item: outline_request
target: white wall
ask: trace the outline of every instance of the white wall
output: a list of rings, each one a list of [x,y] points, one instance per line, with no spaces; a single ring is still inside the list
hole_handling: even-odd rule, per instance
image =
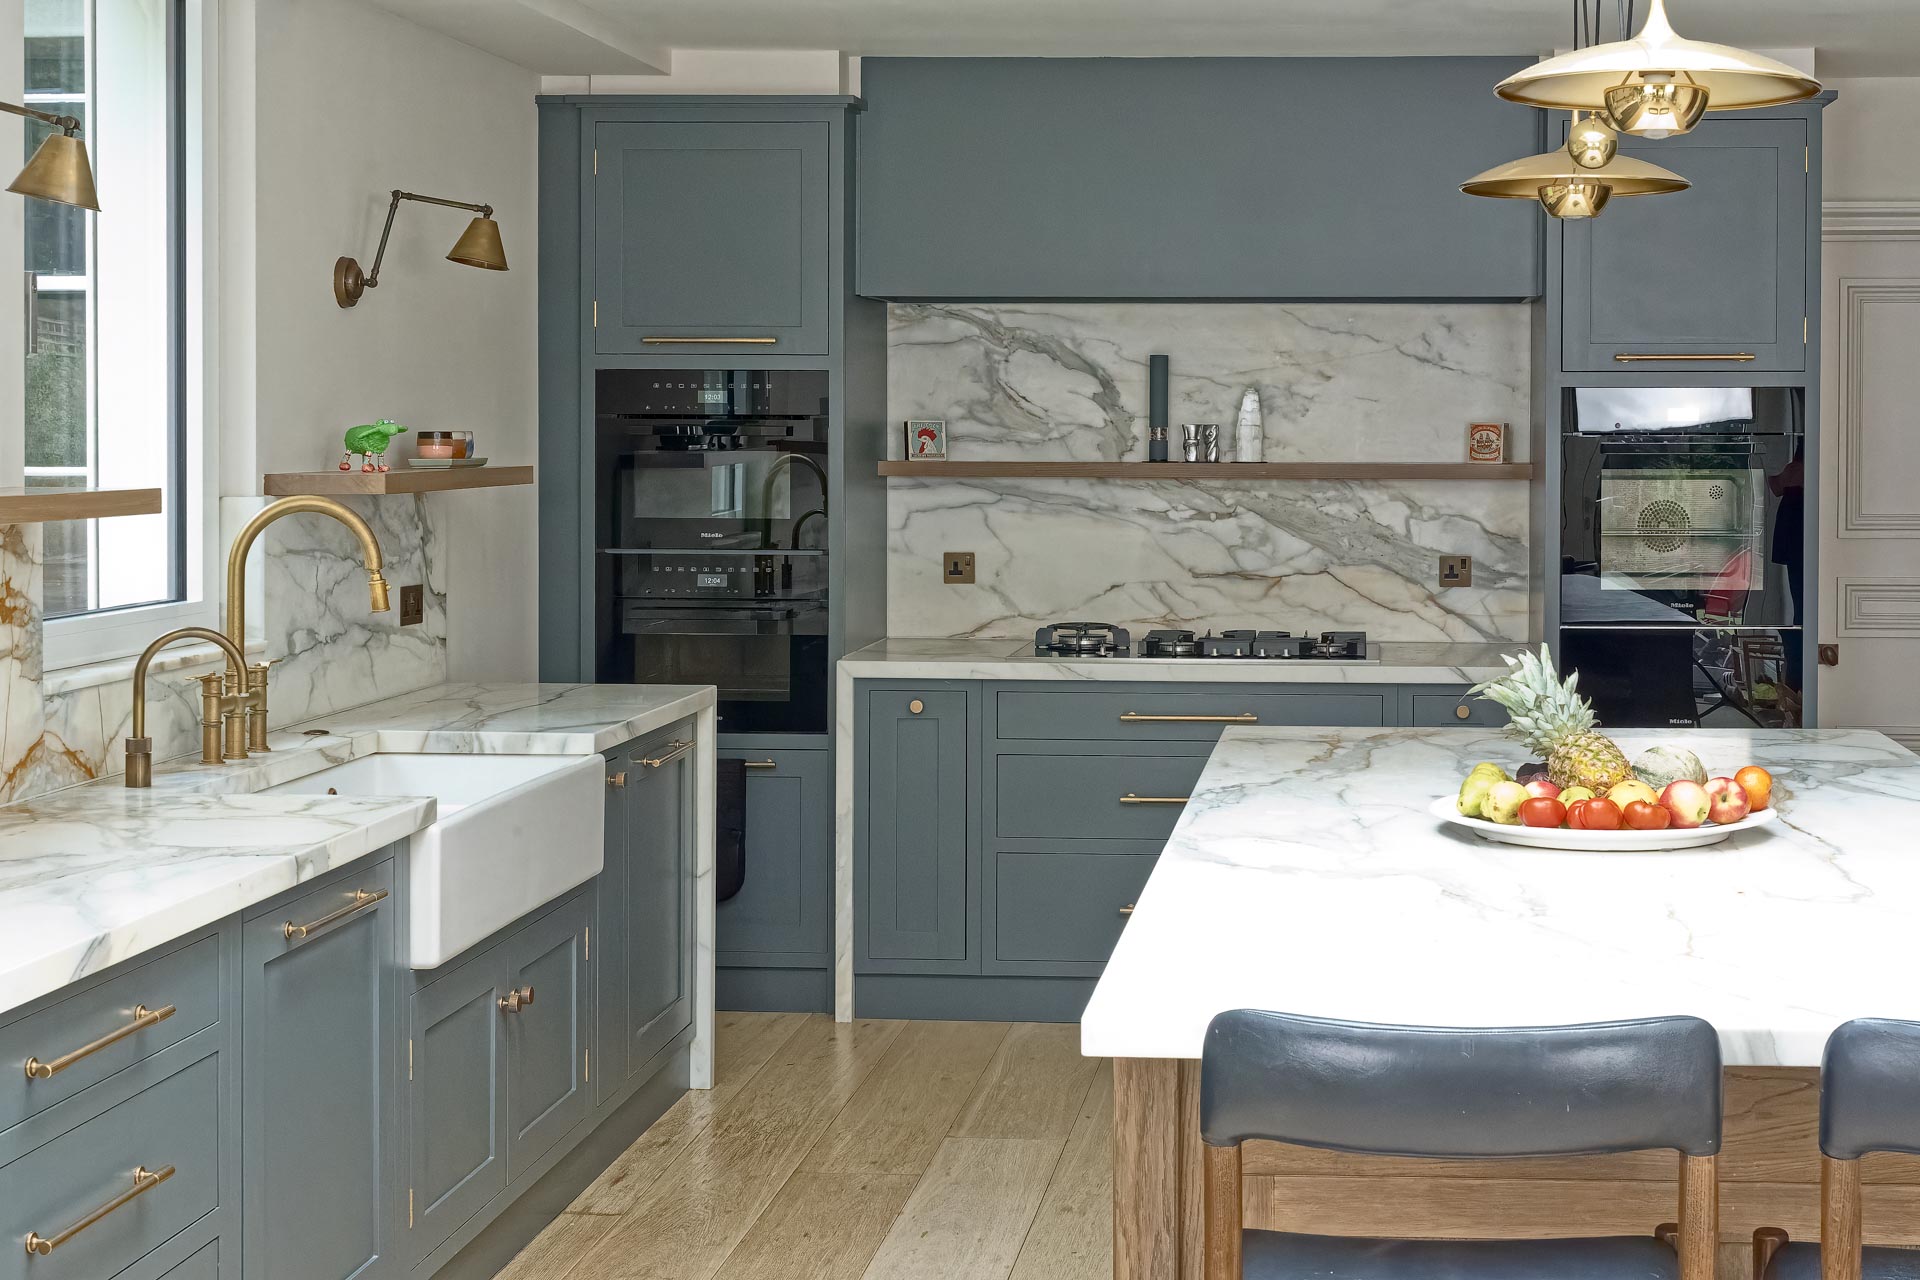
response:
[[[473,429],[493,463],[520,464],[534,461],[536,413],[536,75],[354,0],[254,0],[257,114],[254,143],[253,387],[251,405],[229,406],[228,428],[254,432],[223,451],[223,490],[230,494],[258,493],[261,473],[330,467],[339,461],[344,428],[386,416],[418,429]],[[435,496],[435,520],[447,551],[449,666],[453,678],[533,679],[537,626],[531,589],[536,557],[534,491],[531,487]],[[461,267],[444,259],[470,214],[408,201],[399,212],[378,287],[351,310],[337,308],[330,288],[334,260],[350,254],[369,271],[393,188],[494,205],[511,268],[506,274]]]
[[[1920,127],[1920,78],[1875,78],[1829,81],[1826,86],[1838,91],[1838,99],[1823,112],[1824,197],[1828,200],[1888,200],[1920,198],[1920,168],[1912,163],[1915,130]]]

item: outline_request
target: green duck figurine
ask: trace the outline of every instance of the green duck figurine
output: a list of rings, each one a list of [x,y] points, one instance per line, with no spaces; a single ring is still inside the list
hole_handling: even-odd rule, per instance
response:
[[[382,418],[373,423],[350,427],[345,434],[344,441],[347,451],[339,465],[340,471],[352,470],[352,459],[357,453],[362,459],[361,471],[365,473],[386,472],[392,470],[383,457],[393,437],[406,432],[407,428],[389,419]]]

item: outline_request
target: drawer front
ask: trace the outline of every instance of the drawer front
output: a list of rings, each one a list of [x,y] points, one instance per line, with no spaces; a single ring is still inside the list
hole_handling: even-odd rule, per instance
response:
[[[1101,965],[1108,959],[1126,923],[1125,910],[1131,907],[1153,870],[1158,855],[1086,853],[1000,853],[996,855],[996,960],[1011,962],[1042,962],[1058,965]]]
[[[1411,695],[1411,711],[1407,722],[1414,727],[1501,727],[1508,723],[1509,717],[1505,708],[1487,699],[1468,696],[1464,690],[1458,693],[1415,693]]]
[[[0,1280],[107,1280],[216,1209],[219,1183],[219,1054],[201,1060],[0,1168],[0,1232],[8,1246],[0,1249]],[[52,1251],[36,1257],[19,1247],[32,1232],[52,1243]],[[151,1171],[147,1180],[136,1180],[135,1169]],[[157,1182],[150,1175],[173,1171]]]
[[[996,758],[996,832],[1001,837],[1047,839],[1131,839],[1164,840],[1172,831],[1208,759],[1202,755],[1001,755]]]
[[[211,935],[123,973],[0,1029],[0,1127],[2,1131],[116,1072],[214,1024],[220,1016],[219,938]],[[32,1075],[25,1069],[30,1062],[36,1065]]]
[[[185,1260],[163,1274],[159,1280],[220,1280],[219,1261],[219,1240],[214,1240],[197,1250]]]
[[[1000,739],[1078,739],[1160,741],[1214,741],[1228,725],[1379,726],[1391,722],[1388,701],[1395,693],[1390,686],[1356,690],[1332,689],[1325,686],[1257,687],[1221,685],[1174,693],[1119,688],[1094,692],[999,689],[995,700],[997,735]]]

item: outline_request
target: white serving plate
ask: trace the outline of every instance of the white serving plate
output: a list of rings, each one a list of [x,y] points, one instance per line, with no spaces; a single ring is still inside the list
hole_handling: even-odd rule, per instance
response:
[[[480,466],[485,465],[488,459],[484,456],[458,459],[448,458],[430,458],[412,457],[405,460],[410,467],[424,469],[448,469]]]
[[[1761,828],[1777,821],[1777,811],[1770,807],[1729,825],[1708,823],[1696,828],[1686,829],[1592,831],[1503,825],[1459,814],[1456,796],[1436,798],[1429,810],[1433,816],[1490,841],[1535,848],[1588,852],[1646,852],[1689,849],[1717,844],[1740,832]]]

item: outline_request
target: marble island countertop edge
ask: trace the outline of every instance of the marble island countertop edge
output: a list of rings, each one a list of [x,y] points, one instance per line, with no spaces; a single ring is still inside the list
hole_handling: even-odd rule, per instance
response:
[[[432,798],[262,795],[261,790],[375,753],[593,755],[713,707],[712,687],[447,683],[277,731],[269,738],[275,750],[242,763],[206,767],[189,758],[160,765],[151,790],[129,791],[117,775],[0,807],[0,1018],[76,981],[187,935],[410,836],[435,821],[438,806]]]
[[[1223,659],[1076,659],[1034,654],[1032,642],[1006,638],[917,639],[888,637],[848,654],[838,663],[841,676],[852,679],[966,679],[1008,681],[1220,683],[1425,684],[1451,685],[1476,683],[1506,674],[1501,655],[1527,648],[1527,641],[1379,641],[1373,646],[1377,661],[1357,663],[1309,661],[1258,661]]]

